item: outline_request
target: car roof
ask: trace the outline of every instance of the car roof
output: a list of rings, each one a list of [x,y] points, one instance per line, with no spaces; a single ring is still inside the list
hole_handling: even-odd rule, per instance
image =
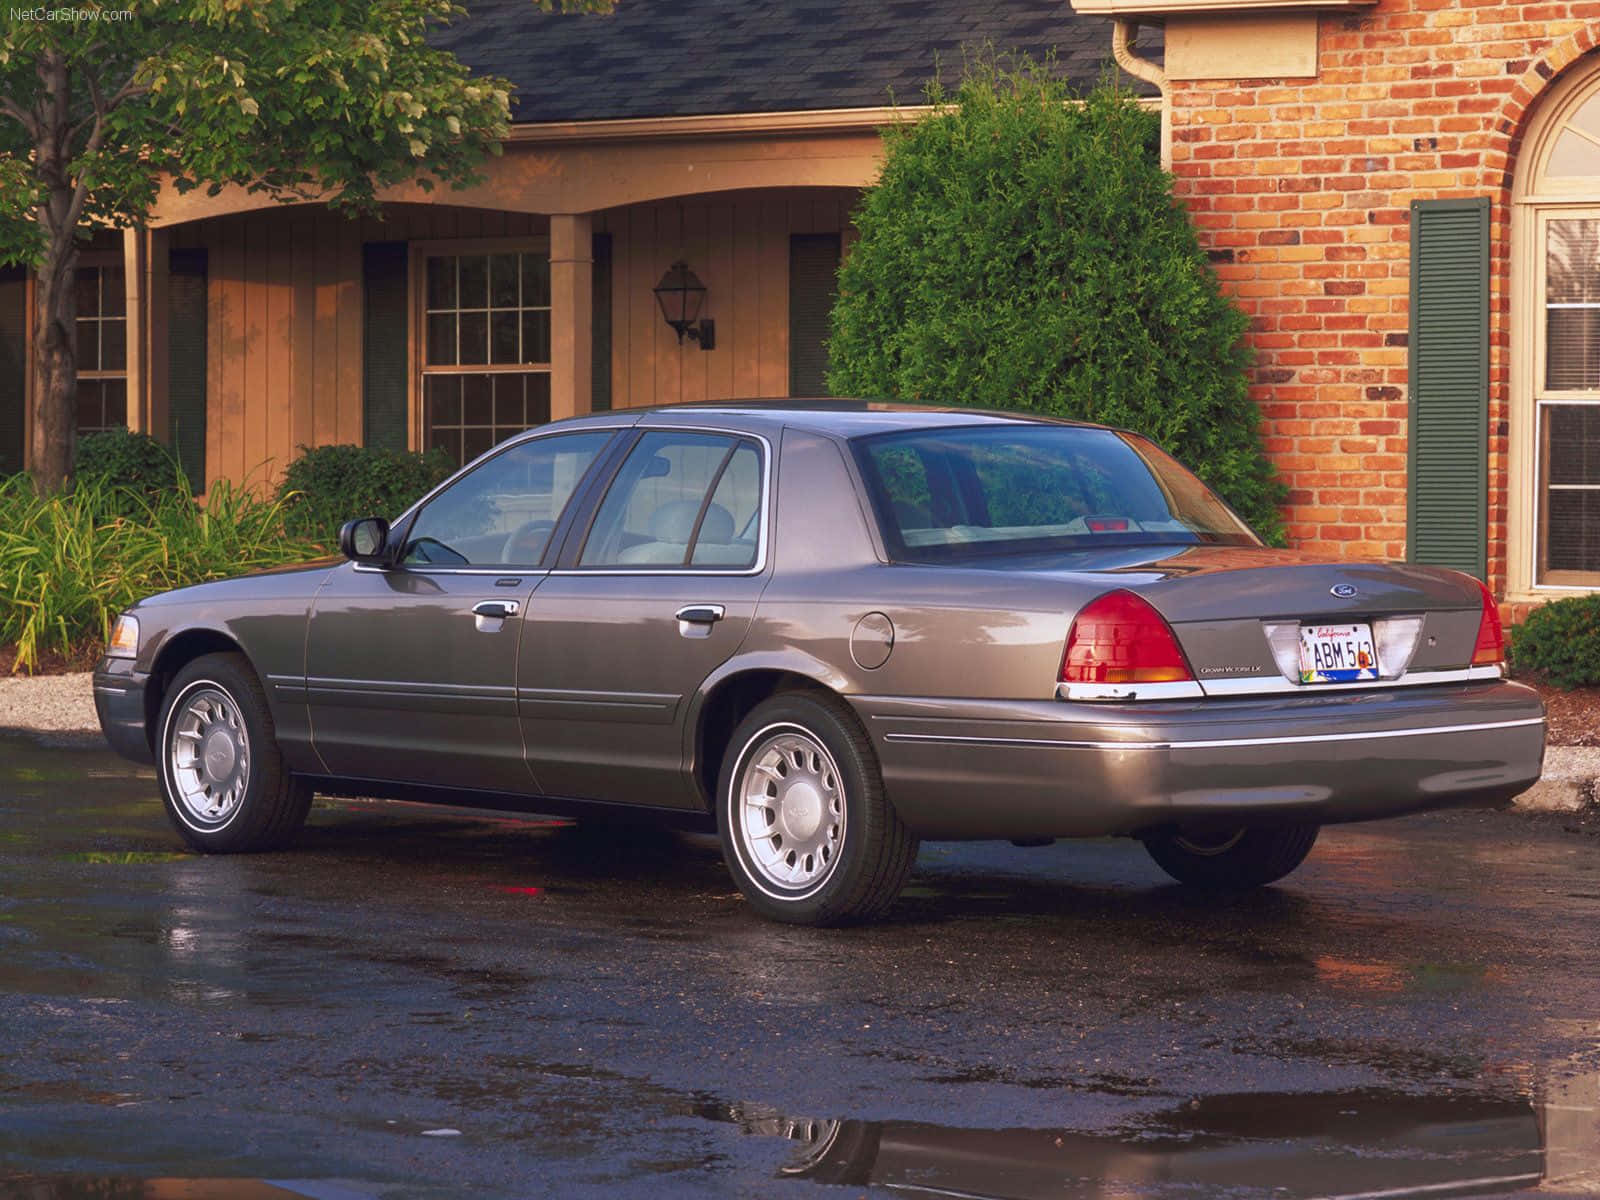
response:
[[[712,422],[721,427],[755,433],[775,433],[786,427],[848,439],[873,434],[930,428],[971,427],[1034,424],[1066,425],[1102,428],[1093,424],[1032,414],[961,407],[846,398],[771,398],[698,402],[616,410],[572,419],[574,424],[603,425],[627,425],[642,424],[688,426]]]

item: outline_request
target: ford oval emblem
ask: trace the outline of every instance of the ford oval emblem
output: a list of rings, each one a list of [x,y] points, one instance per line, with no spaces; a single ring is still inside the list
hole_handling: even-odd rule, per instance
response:
[[[1353,585],[1344,583],[1334,585],[1330,589],[1330,593],[1336,597],[1346,599],[1355,597],[1358,593],[1358,588]]]

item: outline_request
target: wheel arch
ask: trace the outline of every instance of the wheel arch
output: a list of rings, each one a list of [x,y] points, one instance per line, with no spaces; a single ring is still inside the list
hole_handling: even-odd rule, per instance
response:
[[[692,769],[693,781],[708,812],[712,810],[719,772],[733,731],[748,713],[764,700],[784,691],[811,691],[845,698],[840,691],[840,682],[819,662],[809,673],[801,664],[775,664],[747,665],[727,672],[707,683],[697,701],[693,718]]]
[[[155,733],[163,702],[173,680],[187,664],[204,655],[215,653],[237,653],[249,657],[237,639],[218,629],[201,627],[186,629],[172,635],[161,645],[152,664],[150,675],[144,694],[144,720],[146,741],[155,753]]]

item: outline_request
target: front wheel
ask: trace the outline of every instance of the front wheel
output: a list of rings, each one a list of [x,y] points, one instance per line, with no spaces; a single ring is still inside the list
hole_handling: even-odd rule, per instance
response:
[[[824,926],[871,920],[887,910],[901,890],[915,860],[917,843],[887,799],[876,757],[863,731],[843,703],[833,698],[795,692],[781,694],[759,704],[734,731],[720,774],[716,815],[725,859],[744,897],[765,916],[789,923]]]
[[[1305,860],[1316,840],[1320,828],[1315,825],[1293,825],[1277,827],[1245,827],[1203,832],[1179,830],[1145,838],[1145,848],[1161,869],[1180,882],[1208,888],[1242,890],[1267,885],[1289,874]]]
[[[311,789],[287,771],[276,743],[274,726],[261,685],[248,661],[236,652],[202,656],[185,666],[174,679],[161,708],[157,748],[160,784],[167,814],[186,842],[195,850],[211,853],[249,852],[276,848],[290,841],[303,824],[311,803]]]

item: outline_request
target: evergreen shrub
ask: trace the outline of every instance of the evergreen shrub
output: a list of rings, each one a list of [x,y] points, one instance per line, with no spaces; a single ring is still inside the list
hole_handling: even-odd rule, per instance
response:
[[[1247,395],[1247,317],[1226,298],[1156,152],[1160,122],[1129,95],[1104,84],[1080,103],[1044,67],[1025,60],[1011,67],[992,59],[972,65],[953,97],[931,85],[932,115],[888,130],[885,166],[854,217],[860,236],[840,271],[840,295],[832,314],[830,389],[837,394],[1023,410],[1129,428],[1152,437],[1194,470],[1268,540],[1281,545],[1283,490],[1263,452],[1258,408]]]
[[[1554,600],[1535,608],[1523,622],[1513,627],[1510,634],[1510,655],[1513,666],[1519,672],[1533,672],[1559,688],[1600,685],[1600,595],[1585,595]]]
[[[126,512],[137,511],[159,496],[176,491],[189,493],[177,461],[167,447],[148,435],[119,428],[86,435],[78,440],[74,466],[74,478],[78,485],[104,490],[108,502]]]
[[[375,515],[391,519],[456,470],[454,462],[443,448],[417,453],[344,444],[301,449],[303,453],[288,466],[278,492],[286,532],[292,537],[314,539],[331,546],[336,540],[340,526],[352,518]]]

